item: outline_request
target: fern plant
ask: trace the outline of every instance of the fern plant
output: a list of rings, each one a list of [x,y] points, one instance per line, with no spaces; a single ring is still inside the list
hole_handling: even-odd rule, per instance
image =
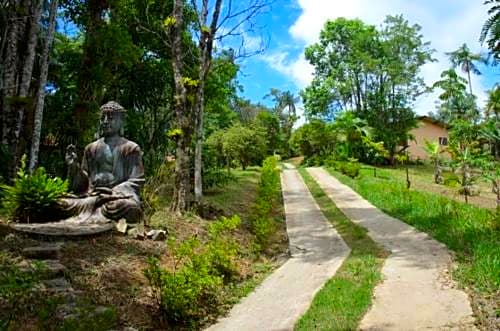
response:
[[[2,206],[10,217],[15,220],[21,222],[38,222],[51,220],[59,215],[58,201],[66,194],[68,187],[68,182],[59,178],[52,178],[47,175],[43,167],[38,167],[31,175],[26,169],[26,157],[23,156],[20,169],[18,170],[16,180],[12,186],[3,184],[0,187],[3,192],[3,197]]]

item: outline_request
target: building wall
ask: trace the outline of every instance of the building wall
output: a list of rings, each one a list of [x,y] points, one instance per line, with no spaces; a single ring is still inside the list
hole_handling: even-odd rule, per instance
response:
[[[428,160],[429,158],[427,153],[425,150],[425,140],[430,141],[428,142],[439,141],[439,137],[444,137],[448,141],[448,131],[447,129],[428,120],[422,119],[424,120],[420,120],[417,128],[411,130],[410,133],[416,139],[409,141],[408,151],[412,160],[420,159],[423,160]],[[443,157],[449,157],[449,153],[443,153]],[[442,146],[440,147],[444,148],[447,146]]]

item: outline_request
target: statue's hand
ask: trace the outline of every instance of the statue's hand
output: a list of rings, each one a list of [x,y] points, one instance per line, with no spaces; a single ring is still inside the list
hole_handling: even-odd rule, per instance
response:
[[[68,166],[71,166],[75,164],[77,159],[76,148],[73,144],[67,145],[65,157],[65,161]]]
[[[112,189],[107,187],[95,187],[93,191],[99,194],[112,195],[113,193]]]

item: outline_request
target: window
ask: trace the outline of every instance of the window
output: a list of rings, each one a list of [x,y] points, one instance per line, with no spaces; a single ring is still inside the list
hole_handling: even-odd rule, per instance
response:
[[[448,144],[448,138],[446,137],[439,137],[439,145],[443,146],[447,146]]]

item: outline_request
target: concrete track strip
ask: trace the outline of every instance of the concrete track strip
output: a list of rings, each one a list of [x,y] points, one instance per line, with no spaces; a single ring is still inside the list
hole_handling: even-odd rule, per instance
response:
[[[294,324],[308,308],[314,296],[327,280],[332,277],[350,252],[349,248],[321,212],[313,197],[308,190],[297,170],[289,169],[283,171],[281,178],[287,225],[287,231],[290,243],[291,258],[267,278],[263,282],[255,291],[245,298],[231,310],[228,316],[220,320],[208,329],[212,331],[254,331],[293,330]]]
[[[347,186],[341,183],[322,168],[308,168],[307,170],[325,192],[343,213],[354,222],[367,229],[371,238],[381,244],[391,252],[382,269],[384,281],[376,287],[372,307],[362,320],[360,326],[360,330],[475,330],[471,307],[466,293],[453,288],[447,272],[452,258],[445,246],[424,233],[418,231],[404,222],[388,216],[372,205]]]

